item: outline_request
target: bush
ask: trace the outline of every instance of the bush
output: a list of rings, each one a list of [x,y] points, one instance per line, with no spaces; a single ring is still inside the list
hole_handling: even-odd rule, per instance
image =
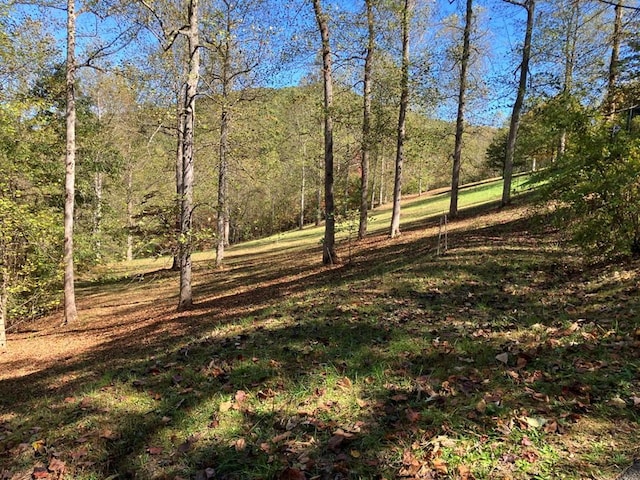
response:
[[[0,283],[2,287],[0,293],[0,302],[6,309],[8,324],[17,318],[34,317],[59,303],[61,286],[60,249],[62,242],[62,229],[59,221],[54,212],[47,210],[36,211],[5,196],[0,196]]]
[[[567,148],[565,155],[561,157],[548,169],[540,174],[546,182],[543,197],[554,205],[556,219],[562,227],[566,227],[574,240],[589,253],[599,256],[640,255],[640,139],[634,130],[597,119],[585,113],[580,130],[575,139]]]

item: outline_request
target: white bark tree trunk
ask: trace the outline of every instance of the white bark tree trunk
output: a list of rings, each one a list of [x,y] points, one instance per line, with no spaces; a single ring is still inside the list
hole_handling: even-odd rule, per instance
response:
[[[8,274],[3,270],[0,274],[1,275],[0,282],[0,350],[5,350],[7,345],[6,336],[7,314],[8,292]]]
[[[189,68],[184,101],[183,171],[183,188],[181,206],[180,251],[180,286],[178,310],[182,311],[191,308],[193,304],[192,291],[192,222],[193,200],[194,161],[195,102],[199,80],[200,57],[198,0],[189,0],[188,30],[186,34],[188,40],[189,58]]]
[[[363,102],[362,147],[361,148],[361,186],[360,215],[358,235],[358,239],[362,239],[366,236],[369,209],[368,200],[369,173],[370,155],[372,140],[371,136],[372,82],[372,67],[375,44],[374,18],[372,0],[365,0],[368,31],[368,41],[365,60],[364,71]]]
[[[401,93],[397,137],[397,144],[395,168],[393,206],[391,222],[390,237],[394,238],[400,235],[400,207],[402,182],[402,172],[404,160],[404,145],[406,134],[406,115],[408,107],[409,97],[409,34],[410,18],[412,10],[412,0],[404,0],[402,15],[402,61],[401,84]]]
[[[73,255],[74,251],[73,240],[75,195],[75,170],[76,134],[75,80],[76,66],[75,52],[76,40],[76,21],[75,0],[67,0],[67,54],[66,77],[66,144],[65,167],[65,195],[64,218],[64,315],[63,324],[74,323],[77,319],[77,313],[74,283],[74,264]]]

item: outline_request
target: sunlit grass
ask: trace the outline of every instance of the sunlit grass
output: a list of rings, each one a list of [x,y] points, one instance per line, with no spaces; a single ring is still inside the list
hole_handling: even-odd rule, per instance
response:
[[[315,246],[320,250],[324,232],[324,226],[305,225],[303,230],[298,229],[280,233],[263,238],[245,242],[226,248],[225,262],[232,265],[247,255],[259,256],[274,252],[300,251]],[[413,225],[417,222],[426,225],[427,221],[435,222],[449,210],[450,195],[446,192],[434,194],[427,192],[421,196],[410,196],[404,200],[401,212],[401,223],[407,225]],[[173,260],[169,257],[146,258],[112,264],[99,268],[95,273],[102,279],[115,278],[142,274],[170,268]],[[502,194],[502,180],[495,180],[462,188],[459,195],[459,210],[498,201]],[[378,234],[387,231],[390,223],[392,208],[392,204],[386,204],[372,210],[368,224],[368,234]],[[357,218],[352,214],[349,220],[344,220],[341,215],[336,226],[338,240],[354,239],[357,234]],[[193,261],[197,263],[212,262],[215,258],[215,252],[212,250],[193,253]],[[527,188],[531,188],[527,184],[528,176],[516,176],[512,182],[515,195]]]
[[[71,338],[95,327],[101,341],[55,366],[35,367],[29,378],[19,379],[21,389],[3,388],[3,399],[16,398],[0,415],[0,459],[13,475],[30,477],[34,467],[58,458],[67,463],[66,479],[83,480],[113,478],[204,478],[215,469],[217,479],[280,479],[288,468],[309,478],[381,478],[570,479],[613,477],[636,453],[639,385],[637,377],[637,268],[615,266],[591,273],[547,231],[529,231],[522,209],[480,210],[478,217],[457,221],[447,255],[435,255],[433,231],[421,227],[435,224],[449,205],[446,195],[408,199],[403,217],[408,227],[399,242],[381,238],[354,249],[352,263],[332,268],[321,268],[317,254],[323,229],[310,228],[230,248],[225,270],[214,270],[211,251],[196,254],[197,305],[193,312],[175,313],[176,273],[156,273],[169,260],[143,260],[113,267],[105,284],[93,283],[78,290],[85,308],[80,325],[64,331]],[[501,196],[500,182],[463,189],[463,205],[491,204]],[[375,212],[371,232],[385,232],[388,207]]]

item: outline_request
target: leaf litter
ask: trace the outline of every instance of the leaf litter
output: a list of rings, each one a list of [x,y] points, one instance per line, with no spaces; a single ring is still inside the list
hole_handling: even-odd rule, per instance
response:
[[[93,329],[102,323],[119,342],[107,346],[87,331],[65,332],[77,354],[87,356],[112,378],[102,379],[88,370],[82,383],[68,375],[42,377],[10,406],[13,414],[0,418],[0,454],[17,471],[30,465],[32,476],[81,478],[135,471],[142,478],[163,475],[173,478],[231,478],[234,471],[252,478],[318,478],[384,475],[390,478],[580,478],[621,469],[606,458],[632,459],[637,432],[622,427],[638,415],[640,387],[633,373],[638,363],[638,328],[627,311],[637,307],[635,266],[622,276],[612,275],[606,266],[595,276],[555,242],[552,234],[537,235],[512,211],[487,230],[472,230],[462,235],[442,260],[429,254],[430,236],[409,230],[397,243],[370,237],[354,251],[353,264],[331,271],[310,268],[314,255],[281,256],[280,268],[290,268],[291,276],[274,273],[264,263],[265,280],[248,289],[249,279],[229,269],[236,290],[225,285],[226,298],[211,290],[211,306],[176,318],[171,302],[158,302],[152,311],[129,311],[121,331],[111,316],[90,320]],[[46,387],[57,399],[56,408],[48,410],[29,393]],[[9,339],[22,344],[16,360],[38,350],[32,335]],[[20,369],[3,370],[5,382],[22,381]],[[384,258],[388,265],[383,275],[368,268]],[[143,453],[151,459],[145,467],[133,467]],[[594,445],[609,452],[593,462]],[[168,351],[166,338],[170,338],[180,346]],[[304,281],[304,290],[290,287]]]

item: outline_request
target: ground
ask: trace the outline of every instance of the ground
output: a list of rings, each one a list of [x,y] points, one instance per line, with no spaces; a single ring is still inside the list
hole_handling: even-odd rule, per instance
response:
[[[407,224],[398,240],[377,231],[360,243],[344,235],[339,243],[340,266],[322,267],[320,245],[298,233],[293,241],[284,236],[263,243],[231,248],[225,269],[216,270],[206,254],[195,259],[194,310],[177,313],[177,275],[166,270],[167,260],[115,267],[89,275],[78,288],[79,321],[62,327],[60,311],[9,332],[9,349],[0,355],[0,478],[159,478],[266,478],[289,479],[391,478],[526,479],[532,478],[613,479],[638,453],[637,419],[640,412],[638,262],[587,262],[541,217],[524,204],[497,211],[492,205],[464,211],[460,219],[449,223],[446,254],[438,217]]]

